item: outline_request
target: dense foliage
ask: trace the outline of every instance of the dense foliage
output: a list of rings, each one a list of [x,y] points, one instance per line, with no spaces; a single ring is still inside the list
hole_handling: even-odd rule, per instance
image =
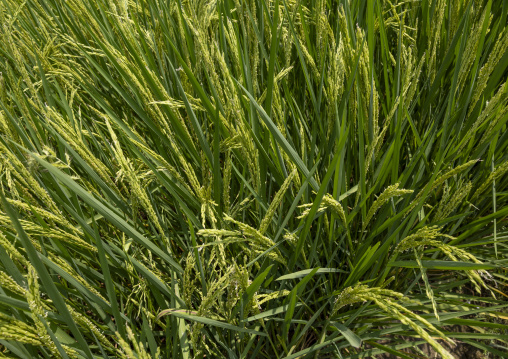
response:
[[[451,358],[455,342],[482,349],[484,357],[507,357],[508,341],[506,326],[508,175],[507,1],[255,0],[1,0],[0,13],[0,357],[33,358],[329,358],[360,358],[388,352],[407,359],[424,354],[418,346],[427,342],[440,357]]]

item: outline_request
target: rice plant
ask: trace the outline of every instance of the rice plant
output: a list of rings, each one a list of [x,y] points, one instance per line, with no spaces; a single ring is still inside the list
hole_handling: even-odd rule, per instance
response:
[[[423,344],[439,357],[452,358],[455,346],[467,345],[481,351],[485,358],[508,357],[507,309],[508,201],[508,5],[506,1],[270,0],[1,0],[0,15],[0,358],[366,358],[388,353],[403,358],[427,357]]]

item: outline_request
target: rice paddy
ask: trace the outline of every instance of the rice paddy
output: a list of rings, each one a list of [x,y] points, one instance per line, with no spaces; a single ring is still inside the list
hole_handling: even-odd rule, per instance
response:
[[[272,0],[1,0],[0,15],[0,358],[234,358],[373,358],[388,354],[403,358],[438,357],[456,358],[454,348],[465,346],[484,358],[508,358],[507,306],[508,175],[508,5],[506,1]]]

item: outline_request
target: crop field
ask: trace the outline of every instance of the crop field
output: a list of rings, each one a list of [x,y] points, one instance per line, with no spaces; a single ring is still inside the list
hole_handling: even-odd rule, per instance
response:
[[[375,358],[508,358],[508,1],[497,0],[0,0],[0,358],[126,359]]]

